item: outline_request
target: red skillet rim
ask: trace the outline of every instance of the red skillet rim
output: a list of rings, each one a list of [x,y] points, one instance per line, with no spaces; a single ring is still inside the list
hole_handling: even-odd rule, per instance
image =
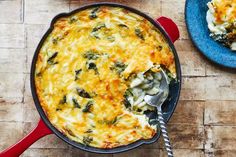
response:
[[[77,12],[90,8],[100,6],[107,6],[124,8],[139,15],[143,17],[153,24],[162,34],[165,38],[173,52],[175,60],[177,76],[177,89],[175,99],[175,101],[172,108],[170,112],[165,116],[166,122],[168,122],[174,111],[177,105],[179,98],[181,86],[181,70],[179,61],[177,53],[173,44],[171,40],[165,31],[160,24],[156,22],[150,17],[144,13],[131,7],[127,6],[117,3],[102,2],[100,3],[95,3],[82,6],[77,9],[72,11],[68,13],[62,13],[55,16],[51,22],[49,29],[46,32],[40,41],[35,51],[32,62],[31,67],[30,79],[31,89],[32,94],[35,105],[40,115],[44,122],[51,131],[58,137],[64,141],[68,144],[85,151],[96,153],[103,153],[107,154],[114,153],[119,153],[133,149],[144,144],[149,144],[153,143],[158,140],[160,136],[160,132],[157,133],[153,138],[146,140],[139,140],[133,143],[126,145],[114,148],[109,149],[90,147],[92,146],[86,146],[80,143],[71,140],[58,130],[54,127],[48,119],[41,106],[36,92],[35,81],[34,77],[37,58],[40,50],[44,42],[53,29],[53,26],[56,21],[60,18],[69,16]]]

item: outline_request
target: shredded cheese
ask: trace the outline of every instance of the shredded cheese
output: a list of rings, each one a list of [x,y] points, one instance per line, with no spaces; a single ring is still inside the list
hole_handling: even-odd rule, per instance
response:
[[[131,75],[146,71],[154,64],[158,65],[162,64],[168,68],[175,76],[175,64],[173,54],[168,44],[162,35],[151,23],[140,16],[122,8],[101,6],[102,7],[83,10],[74,14],[69,17],[61,18],[54,24],[54,28],[41,47],[36,64],[35,81],[38,96],[42,107],[52,124],[60,131],[71,139],[78,142],[95,147],[102,148],[111,148],[129,144],[141,139],[151,139],[155,134],[157,129],[148,123],[148,119],[144,114],[138,115],[128,110],[123,103],[125,91],[129,88],[131,82],[126,80]]]

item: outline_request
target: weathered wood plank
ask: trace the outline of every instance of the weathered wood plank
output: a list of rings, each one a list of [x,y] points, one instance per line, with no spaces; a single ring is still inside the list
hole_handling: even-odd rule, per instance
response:
[[[209,125],[236,125],[236,101],[207,101],[205,104],[204,120],[204,124]]]
[[[26,37],[26,48],[35,48],[36,50],[37,44],[38,46],[40,40],[42,37],[46,32],[46,31],[49,27],[48,25],[44,24],[27,24],[25,25]]]
[[[23,121],[26,122],[36,122],[39,118],[39,114],[35,106],[33,99],[31,97],[27,97],[26,96],[25,101],[23,104]]]
[[[169,131],[170,140],[174,149],[203,149],[204,139],[204,127],[202,126],[186,124],[168,124],[167,127],[168,133]],[[143,148],[164,148],[163,138],[161,137],[158,142],[156,142],[153,144],[148,145],[144,145]]]
[[[26,48],[25,52],[26,51],[27,58],[26,67],[26,72],[29,73],[30,73],[31,69],[31,68],[33,57],[36,49],[36,45],[34,48]]]
[[[31,100],[32,96],[31,91],[30,78],[30,74],[26,74],[25,77],[26,77],[24,85],[24,96],[25,98],[29,97]]]
[[[26,69],[29,74],[31,66],[33,56],[38,45],[42,37],[46,32],[49,26],[48,26],[44,24],[27,24],[26,26],[25,24],[26,34],[26,48],[27,62]]]
[[[136,149],[126,152],[118,154],[115,154],[112,156],[117,157],[159,157],[160,151],[159,149]]]
[[[206,139],[205,150],[208,152],[212,152],[215,150],[236,150],[236,126],[206,126],[205,129]]]
[[[66,157],[71,157],[71,151],[68,149],[47,149],[49,148],[39,149],[30,148],[26,150],[20,157],[63,157],[61,156]]]
[[[235,100],[236,98],[236,89],[235,91],[236,85],[235,81],[236,75],[232,76],[229,76],[225,75],[227,76],[213,77],[215,76],[207,77],[184,77],[183,80],[183,86],[181,94],[181,100]]]
[[[206,99],[205,82],[205,77],[183,77],[182,80],[182,86],[180,100],[204,100]]]
[[[205,98],[208,100],[236,100],[236,75],[229,76],[225,75],[225,76],[214,77],[210,77],[202,78],[202,83],[205,84],[206,94],[205,93]]]
[[[30,74],[27,74],[26,76],[25,85],[24,96],[23,111],[24,115],[23,113],[23,118],[24,122],[32,122],[36,123],[39,118],[39,114],[38,111],[37,111],[32,97],[30,85]]]
[[[205,103],[202,101],[179,101],[179,102],[175,111],[173,115],[168,123],[169,125],[176,124],[190,124],[190,122],[195,125],[203,125],[204,106]],[[194,108],[194,112],[193,110]]]
[[[22,122],[23,120],[23,104],[21,103],[11,103],[4,102],[0,103],[0,122]]]
[[[232,76],[236,74],[236,69],[230,69],[223,67],[221,67],[211,62],[207,61],[208,64],[206,64],[206,75],[209,76],[221,76],[223,75]]]
[[[175,157],[204,157],[204,151],[200,150],[183,149],[182,149],[174,149],[173,152]],[[160,152],[160,157],[166,157],[167,155],[165,150],[163,149],[161,149]]]
[[[0,24],[0,48],[24,48],[25,44],[24,43],[24,25],[22,24]]]
[[[33,0],[25,0],[25,23],[30,24],[50,24],[51,21],[53,17],[62,12],[68,12],[69,10],[69,1],[65,0],[57,0],[53,1],[49,0],[39,0],[41,1]]]
[[[70,147],[71,153],[71,157],[113,157],[113,155],[111,154],[99,154],[86,152],[82,150],[72,147]]]
[[[236,151],[221,150],[217,150],[213,152],[205,152],[205,157],[235,157]]]
[[[0,145],[0,151],[2,151],[2,150],[7,148],[13,144],[15,143],[22,138],[23,134],[23,124],[20,122],[0,122],[0,142],[1,140]]]
[[[176,25],[183,26],[185,25],[184,14],[184,6],[185,0],[174,0],[168,1],[162,0],[161,7],[161,12],[163,16],[166,16],[171,18],[178,24]]]
[[[187,31],[186,25],[181,26],[183,25],[177,25],[180,33],[180,40],[189,40],[189,38],[190,40],[189,35]]]
[[[26,54],[24,50],[25,49],[12,49],[0,48],[0,72],[8,72],[15,73],[13,72],[22,73],[26,71]]]
[[[205,66],[204,59],[201,55],[200,57],[199,53],[192,44],[190,40],[177,40],[175,44],[180,61],[181,65],[182,73],[184,76],[205,76],[206,71],[205,70]]]
[[[23,21],[23,9],[22,0],[13,0],[5,1],[1,0],[0,3],[0,23],[22,23]]]
[[[0,97],[1,101],[21,102],[23,98],[23,93],[24,83],[25,75],[20,73],[0,73]]]

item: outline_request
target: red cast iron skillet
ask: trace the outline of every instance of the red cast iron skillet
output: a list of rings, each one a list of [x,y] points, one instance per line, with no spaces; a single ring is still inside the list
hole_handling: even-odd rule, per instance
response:
[[[37,125],[32,131],[16,144],[8,148],[1,153],[0,157],[17,157],[23,153],[27,148],[40,138],[45,136],[49,134],[55,134],[61,139],[67,143],[77,148],[81,149],[85,151],[97,153],[118,153],[133,149],[143,144],[149,144],[153,143],[159,139],[160,135],[160,130],[152,139],[144,140],[140,140],[125,146],[118,147],[109,149],[100,148],[96,148],[84,145],[80,143],[73,141],[68,138],[54,127],[50,122],[44,112],[40,104],[39,100],[37,96],[34,77],[37,57],[40,50],[44,42],[53,29],[54,23],[60,18],[69,16],[75,13],[83,10],[89,8],[101,6],[108,6],[124,8],[139,15],[143,17],[152,23],[163,35],[168,43],[174,54],[177,74],[177,81],[170,83],[170,90],[169,97],[163,105],[164,118],[167,123],[174,111],[178,101],[180,93],[181,83],[181,70],[179,61],[178,56],[175,49],[173,44],[179,37],[179,31],[175,23],[171,19],[164,17],[160,17],[154,20],[147,15],[133,8],[119,4],[115,3],[104,3],[97,3],[83,6],[69,13],[63,13],[56,16],[52,21],[50,27],[41,40],[36,50],[32,61],[30,78],[31,84],[31,90],[35,105],[41,117]],[[156,118],[156,113],[150,113],[147,115],[151,118]]]

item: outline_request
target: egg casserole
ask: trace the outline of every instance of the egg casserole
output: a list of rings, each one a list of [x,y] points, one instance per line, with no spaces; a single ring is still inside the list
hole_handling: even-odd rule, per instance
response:
[[[157,132],[157,128],[155,124],[151,124],[145,112],[154,109],[146,104],[143,99],[144,94],[154,94],[158,92],[159,80],[161,79],[158,73],[158,67],[164,67],[170,78],[176,78],[176,73],[174,55],[165,38],[154,25],[144,18],[134,13],[123,8],[106,6],[100,6],[83,10],[66,17],[58,19],[53,25],[53,29],[46,39],[39,51],[36,63],[35,78],[36,92],[41,105],[49,120],[57,129],[70,139],[88,146],[99,148],[112,148],[129,144],[141,139],[151,139]]]
[[[207,17],[208,27],[211,32],[210,36],[215,40],[230,48],[235,51],[236,49],[236,0],[213,0],[207,4],[209,9],[207,13]]]

